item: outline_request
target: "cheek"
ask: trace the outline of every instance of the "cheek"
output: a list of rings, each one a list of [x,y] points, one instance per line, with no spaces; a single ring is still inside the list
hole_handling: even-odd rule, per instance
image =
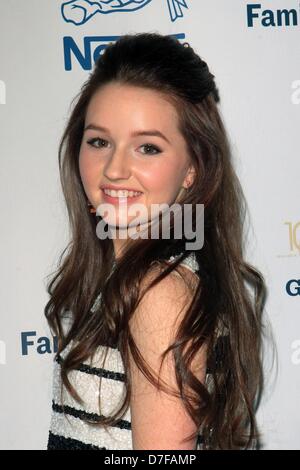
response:
[[[177,191],[182,179],[181,168],[176,164],[172,162],[165,162],[152,168],[148,171],[143,173],[144,185],[147,189],[152,195],[156,195],[158,199],[162,196],[173,196]]]
[[[79,155],[79,169],[82,182],[85,187],[89,187],[89,186],[94,184],[99,178],[99,169],[95,159],[91,158],[91,157],[87,152],[81,151]]]

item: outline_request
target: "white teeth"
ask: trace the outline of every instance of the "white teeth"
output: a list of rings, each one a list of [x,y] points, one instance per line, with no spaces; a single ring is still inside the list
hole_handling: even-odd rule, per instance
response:
[[[124,190],[116,191],[117,190],[104,189],[105,194],[107,194],[113,197],[132,197],[141,194],[141,192],[137,192]]]

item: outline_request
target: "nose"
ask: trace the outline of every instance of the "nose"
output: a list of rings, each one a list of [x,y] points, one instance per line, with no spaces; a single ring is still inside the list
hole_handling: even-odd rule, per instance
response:
[[[130,155],[125,151],[120,149],[116,149],[111,155],[104,168],[103,172],[105,176],[108,180],[129,179],[131,174],[131,168]]]

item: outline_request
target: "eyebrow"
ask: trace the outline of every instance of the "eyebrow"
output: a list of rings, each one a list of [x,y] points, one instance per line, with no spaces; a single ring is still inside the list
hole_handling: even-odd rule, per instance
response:
[[[149,136],[155,136],[160,137],[166,141],[167,143],[171,144],[170,142],[164,134],[159,131],[155,129],[151,129],[149,130],[145,130],[135,131],[131,133],[131,137],[142,136],[142,135]],[[88,124],[84,129],[84,131],[91,129],[92,130],[96,130],[104,132],[109,133],[108,129],[102,126],[98,126],[93,124]]]

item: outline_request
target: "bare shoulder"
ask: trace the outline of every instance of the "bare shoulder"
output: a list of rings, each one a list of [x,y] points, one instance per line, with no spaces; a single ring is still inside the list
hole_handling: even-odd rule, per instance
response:
[[[172,272],[145,293],[130,321],[130,331],[141,355],[155,377],[159,376],[163,383],[172,389],[178,391],[176,377],[174,360],[172,352],[168,354],[160,369],[162,354],[174,340],[180,322],[188,308],[192,299],[192,290],[187,278],[191,278],[195,282],[194,274],[189,269],[180,267],[182,276]],[[195,430],[194,422],[187,413],[181,400],[155,387],[136,365],[130,354],[131,382],[132,386],[131,409],[133,444],[134,449],[195,449],[195,442],[182,443],[184,439]],[[205,349],[197,355],[197,376],[201,381],[205,381],[206,363]],[[146,289],[161,271],[161,266],[151,269],[143,281],[142,289]]]
[[[151,283],[155,280],[162,271],[163,267],[160,265],[155,265],[147,273],[141,284],[140,292],[142,299],[131,320],[131,324],[137,327],[139,323],[143,328],[170,328],[174,329],[181,317],[185,312],[191,301],[194,293],[199,284],[199,277],[189,269],[183,266],[179,266],[167,276],[151,287]],[[169,330],[165,330],[166,335]]]

